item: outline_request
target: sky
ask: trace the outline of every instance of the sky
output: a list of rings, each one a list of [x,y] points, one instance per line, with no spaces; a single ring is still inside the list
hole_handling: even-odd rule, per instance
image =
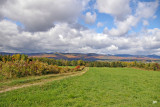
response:
[[[159,0],[0,0],[0,52],[23,53],[50,53],[54,52],[71,53],[87,53],[110,54],[121,54],[144,55],[149,55],[153,54],[160,55],[160,4]]]

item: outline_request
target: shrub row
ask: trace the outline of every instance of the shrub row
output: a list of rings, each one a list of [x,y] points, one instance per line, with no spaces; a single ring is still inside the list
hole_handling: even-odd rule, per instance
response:
[[[4,79],[15,78],[37,75],[39,75],[54,74],[61,73],[74,72],[79,71],[84,69],[84,67],[78,67],[80,68],[74,67],[76,68],[63,67],[59,67],[56,65],[48,65],[47,63],[41,62],[37,60],[35,61],[31,61],[29,62],[21,60],[22,61],[13,61],[15,62],[10,61],[4,62],[0,62],[0,77]]]

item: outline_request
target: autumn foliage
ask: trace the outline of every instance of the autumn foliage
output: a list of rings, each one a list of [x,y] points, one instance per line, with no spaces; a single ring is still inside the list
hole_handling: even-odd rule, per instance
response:
[[[55,74],[59,73],[63,73],[79,71],[83,70],[85,66],[88,67],[129,67],[140,68],[148,70],[160,71],[160,66],[158,63],[154,63],[138,62],[137,61],[131,62],[126,62],[116,61],[112,62],[102,61],[92,61],[74,60],[70,61],[62,59],[60,60],[51,59],[47,58],[30,58],[26,55],[22,54],[17,54],[13,55],[0,55],[0,79],[9,78],[14,78],[30,76],[37,75]],[[58,67],[61,66],[76,66],[75,68],[63,67]]]
[[[49,64],[38,60],[39,59],[33,60],[28,58],[27,56],[18,54],[17,55],[9,56],[1,56],[0,67],[0,79],[19,78],[18,77],[34,76],[38,75],[55,74],[61,73],[74,72],[79,71],[83,69],[84,69],[84,65],[83,67],[75,68],[64,67],[60,67],[56,65]]]

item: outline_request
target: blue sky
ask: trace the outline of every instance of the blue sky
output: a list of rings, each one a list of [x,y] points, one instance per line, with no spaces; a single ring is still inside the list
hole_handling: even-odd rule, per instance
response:
[[[84,16],[87,12],[91,12],[93,14],[94,11],[97,15],[97,19],[96,17],[95,23],[90,24],[86,24],[85,22],[86,21],[81,19],[80,18],[79,23],[91,29],[97,30],[95,31],[98,33],[102,33],[106,25],[110,30],[112,27],[116,27],[114,25],[114,19],[111,15],[102,13],[98,13],[100,12],[96,9],[95,8],[96,0],[91,0],[88,4],[90,8],[84,11],[83,14]],[[103,26],[101,27],[97,27],[98,22],[104,23],[103,24]]]
[[[54,52],[89,53],[112,54],[131,54],[142,55],[155,54],[160,55],[160,26],[159,22],[160,18],[160,11],[159,0],[29,0],[25,1],[19,0],[2,0],[0,3],[0,52],[24,52],[28,53],[47,52]]]
[[[95,12],[97,16],[97,17],[94,23],[90,24],[86,24],[85,21],[86,20],[79,19],[78,23],[79,23],[89,28],[89,29],[93,29],[96,30],[97,33],[103,33],[104,28],[107,27],[109,29],[114,28],[112,27],[117,27],[114,24],[114,18],[113,16],[109,14],[101,13],[94,7],[96,4],[96,0],[91,0],[88,4],[90,8],[85,10],[84,12],[83,10],[83,14],[84,16],[87,12],[91,12],[93,15],[93,12]],[[149,25],[145,26],[146,28],[151,29],[156,28],[160,28],[159,20],[160,18],[160,6],[158,6],[155,12],[155,14],[156,18],[154,19],[150,18],[146,20],[149,22]],[[141,20],[135,27],[134,26],[132,30],[131,28],[131,32],[140,32],[143,28],[143,23]],[[132,1],[130,1],[130,6],[132,10],[132,15],[135,14],[135,11],[137,7],[136,5],[138,4]],[[154,2],[157,0],[138,0],[135,2]],[[103,24],[103,26],[101,27],[97,27],[98,22],[104,23]]]

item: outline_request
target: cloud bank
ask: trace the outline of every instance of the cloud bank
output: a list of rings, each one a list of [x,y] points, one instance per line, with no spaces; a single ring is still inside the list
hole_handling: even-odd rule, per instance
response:
[[[150,24],[148,20],[155,17],[155,13],[157,9],[158,5],[158,1],[152,2],[138,2],[134,14],[133,11],[129,4],[130,4],[130,0],[96,0],[97,9],[100,13],[109,14],[114,17],[114,25],[116,26],[110,29],[102,23],[98,22],[95,27],[105,27],[103,33],[98,33],[93,29],[86,28],[85,26],[78,23],[78,18],[80,18],[88,5],[89,1],[83,0],[27,0],[22,2],[22,0],[2,0],[0,3],[0,51],[7,52],[71,52],[92,53],[115,54],[155,54],[160,55],[160,28],[146,29],[137,33],[135,32],[129,33],[132,27],[136,27],[138,23],[142,22],[144,26],[148,26]],[[93,24],[96,22],[97,16],[96,12],[86,12],[84,20],[87,24]],[[16,23],[19,22],[24,25],[24,29],[20,28],[20,25]],[[144,14],[146,10],[148,13]],[[122,9],[121,7],[125,7]]]
[[[3,3],[1,7],[0,8],[0,14],[5,17],[12,19],[12,20],[21,22],[25,27],[27,30],[32,32],[35,31],[43,31],[47,30],[53,26],[54,26],[54,23],[59,22],[71,22],[76,20],[80,13],[85,7],[86,3],[85,4],[84,0],[44,0],[8,0],[4,1],[0,1]]]

